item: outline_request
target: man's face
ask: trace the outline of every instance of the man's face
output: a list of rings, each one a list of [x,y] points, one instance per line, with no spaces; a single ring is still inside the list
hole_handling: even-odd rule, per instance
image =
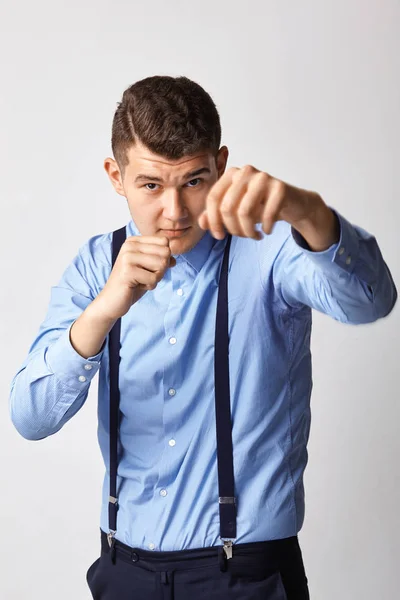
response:
[[[143,236],[166,236],[170,241],[171,252],[176,255],[187,252],[197,244],[205,233],[199,226],[197,220],[205,208],[205,201],[209,191],[225,170],[229,152],[225,145],[221,148],[216,159],[211,152],[185,157],[179,160],[171,161],[151,152],[143,144],[138,143],[127,152],[129,161],[122,176],[121,172],[115,160],[111,158],[105,159],[104,166],[116,191],[127,199],[132,218]]]

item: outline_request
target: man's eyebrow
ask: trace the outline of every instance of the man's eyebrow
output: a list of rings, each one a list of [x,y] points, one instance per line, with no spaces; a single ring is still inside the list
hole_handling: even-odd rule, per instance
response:
[[[207,167],[202,167],[202,168],[186,173],[183,177],[183,179],[187,179],[197,177],[195,176],[205,173],[211,174],[211,170]],[[156,177],[152,175],[140,174],[135,177],[134,182],[142,181],[146,180],[147,181],[163,183],[162,178]]]

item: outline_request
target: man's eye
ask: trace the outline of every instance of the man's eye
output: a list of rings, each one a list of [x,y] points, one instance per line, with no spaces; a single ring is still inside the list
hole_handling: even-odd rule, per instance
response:
[[[201,182],[204,180],[200,178],[196,178],[187,183],[192,183],[196,181]],[[196,186],[188,186],[191,187],[198,187]]]
[[[201,178],[196,178],[192,180],[187,183],[188,187],[196,187],[199,185],[190,185],[188,184],[192,184],[194,182],[201,182],[204,180]],[[144,187],[150,191],[154,191],[154,188],[149,188],[146,186],[157,186],[157,184],[153,183],[146,183],[148,184],[144,184],[143,188]]]

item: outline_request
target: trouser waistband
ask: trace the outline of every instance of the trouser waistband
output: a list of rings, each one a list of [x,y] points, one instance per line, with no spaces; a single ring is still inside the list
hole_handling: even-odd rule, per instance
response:
[[[154,551],[129,546],[115,538],[114,543],[115,554],[124,560],[135,563],[140,561],[147,568],[155,571],[167,569],[187,568],[188,564],[195,560],[204,562],[204,566],[219,561],[221,565],[225,560],[222,545],[216,546],[176,551]],[[253,557],[255,561],[278,566],[286,557],[296,553],[298,542],[298,536],[275,540],[245,543],[234,543],[232,557],[228,562],[236,557]],[[102,552],[111,552],[106,533],[101,529],[101,546]]]

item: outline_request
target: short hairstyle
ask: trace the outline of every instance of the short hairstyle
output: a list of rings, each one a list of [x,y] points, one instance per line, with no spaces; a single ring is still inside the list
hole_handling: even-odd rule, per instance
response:
[[[203,152],[211,152],[217,156],[221,140],[221,129],[219,113],[211,97],[200,85],[184,76],[176,77],[158,75],[145,78],[133,84],[124,91],[121,102],[119,102],[113,118],[111,144],[115,160],[123,172],[128,163],[127,151],[139,141],[152,152],[164,157],[168,160],[173,160]]]

